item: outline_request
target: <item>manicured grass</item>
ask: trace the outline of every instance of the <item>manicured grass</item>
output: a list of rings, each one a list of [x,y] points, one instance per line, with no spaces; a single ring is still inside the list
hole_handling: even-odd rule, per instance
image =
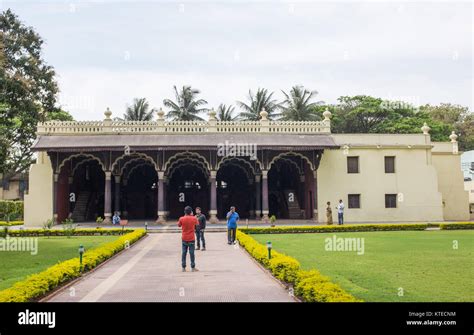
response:
[[[42,271],[59,262],[76,257],[78,257],[78,250],[80,245],[83,244],[86,250],[92,249],[101,245],[115,240],[119,236],[74,236],[70,238],[64,237],[38,237],[38,251],[36,255],[32,255],[29,251],[0,251],[0,290],[10,287],[16,282],[25,279],[28,275]]]
[[[274,249],[298,259],[304,269],[318,269],[322,274],[326,275],[356,297],[368,301],[401,302],[409,301],[422,302],[438,301],[445,302],[474,301],[474,231],[402,231],[396,232],[328,233],[288,234],[256,234],[251,236],[262,243],[272,242]],[[364,255],[359,255],[354,251],[325,251],[325,239],[332,236],[347,238],[364,238]],[[453,241],[458,241],[458,250],[453,248]],[[403,291],[403,296],[398,295],[401,287]]]

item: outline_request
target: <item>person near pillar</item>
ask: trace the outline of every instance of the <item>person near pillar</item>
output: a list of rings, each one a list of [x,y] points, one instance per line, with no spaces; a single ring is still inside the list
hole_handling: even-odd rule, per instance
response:
[[[206,223],[206,218],[204,214],[202,214],[201,209],[200,207],[196,207],[195,211],[196,213],[196,217],[199,223],[196,227],[196,250],[206,251],[206,245],[204,233],[205,233]],[[201,241],[202,243],[202,250],[201,247]]]
[[[240,218],[238,213],[236,212],[236,208],[233,206],[231,206],[229,211],[226,216],[227,220],[228,236],[228,244],[231,245],[231,244],[235,244],[236,236],[237,224]]]
[[[332,225],[333,223],[332,211],[331,206],[331,204],[328,200],[327,205],[326,211],[327,221],[327,225]]]
[[[182,271],[186,273],[186,263],[187,253],[189,249],[192,273],[199,270],[195,267],[195,228],[198,224],[198,221],[194,215],[193,217],[192,209],[190,206],[186,206],[184,210],[185,215],[181,217],[178,222],[178,227],[182,228],[182,255],[181,259],[182,267]]]

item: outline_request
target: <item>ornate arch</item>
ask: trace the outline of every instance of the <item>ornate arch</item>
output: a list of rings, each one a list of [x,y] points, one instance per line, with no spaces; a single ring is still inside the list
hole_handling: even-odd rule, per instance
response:
[[[205,157],[198,153],[189,151],[184,151],[186,152],[181,152],[177,153],[169,158],[164,165],[163,168],[164,171],[167,171],[170,164],[172,164],[172,161],[176,159],[189,158],[194,158],[200,160],[206,167],[207,171],[211,171],[211,166],[209,162]]]
[[[155,169],[155,171],[157,166],[155,163],[151,158],[151,160],[144,157],[135,157],[125,162],[124,164],[121,168],[119,172],[121,173],[119,174],[123,174],[124,170],[128,167],[127,166],[133,163],[142,161],[147,162],[152,165]]]
[[[102,171],[105,172],[106,168],[104,164],[100,159],[100,158],[91,154],[81,153],[77,154],[75,154],[71,155],[66,158],[63,159],[59,165],[56,170],[56,173],[60,173],[62,169],[69,160],[70,162],[73,158],[84,157],[90,158],[86,161],[94,160],[97,161],[102,168]],[[84,160],[78,163],[76,164],[80,164],[84,162]]]
[[[133,172],[138,168],[143,166],[147,166],[147,165],[153,168],[154,168],[154,165],[150,162],[146,160],[145,161],[130,168],[128,172],[127,173],[127,177],[125,178],[129,179]],[[123,171],[123,169],[121,172],[122,175]]]
[[[221,166],[221,165],[226,164],[231,161],[234,160],[241,162],[242,162],[249,167],[253,174],[256,175],[257,173],[256,169],[255,168],[249,161],[239,157],[227,156],[226,156],[218,162],[216,169],[218,171]],[[256,161],[260,168],[261,170],[262,166],[261,164],[258,160]]]
[[[156,171],[158,168],[157,164],[153,158],[145,153],[134,152],[129,154],[124,154],[120,156],[115,159],[111,166],[111,171],[113,171],[118,163],[123,159],[128,157],[130,158],[131,156],[131,160],[138,158],[140,158],[148,161],[154,165]],[[123,171],[123,167],[120,170],[122,174]],[[127,164],[128,160],[127,162],[124,164]]]
[[[285,152],[281,153],[273,158],[270,162],[268,166],[269,166],[269,170],[270,170],[273,164],[279,159],[284,157],[285,156],[296,156],[301,158],[307,162],[313,171],[314,170],[315,170],[313,163],[311,162],[309,158],[299,153],[291,151],[287,152]]]
[[[165,174],[169,176],[170,178],[173,174],[173,171],[178,167],[187,163],[193,165],[197,166],[199,168],[203,171],[204,175],[209,176],[209,171],[205,163],[200,160],[196,158],[179,158],[173,162],[169,165],[165,171]]]
[[[289,164],[294,166],[300,175],[302,174],[301,168],[298,164],[298,163],[293,160],[290,159],[286,157],[281,157],[274,163],[277,163],[279,161],[283,161],[288,163]]]
[[[186,166],[184,163],[184,161],[183,161],[181,162],[180,162],[175,165],[173,165],[173,168],[167,173],[169,173],[167,176],[169,180],[171,180],[173,176],[181,167]],[[196,164],[191,164],[200,171],[206,177],[208,177],[208,171],[202,165]]]
[[[217,175],[219,175],[219,172],[221,167],[230,166],[234,166],[242,170],[247,177],[248,180],[253,180],[253,176],[255,176],[256,175],[255,170],[251,164],[246,161],[242,159],[237,159],[235,160],[242,161],[248,163],[246,165],[248,168],[240,164],[233,164],[232,160],[234,159],[227,159],[227,160],[219,162],[218,166],[217,167]]]

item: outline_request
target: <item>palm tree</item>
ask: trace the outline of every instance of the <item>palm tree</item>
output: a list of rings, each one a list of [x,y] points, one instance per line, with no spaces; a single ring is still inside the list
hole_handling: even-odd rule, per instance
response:
[[[176,101],[168,99],[163,100],[163,105],[171,109],[167,114],[167,118],[174,120],[204,120],[197,114],[206,112],[209,109],[205,108],[202,108],[203,105],[207,104],[207,101],[203,99],[197,99],[197,95],[201,92],[199,90],[191,88],[191,86],[183,86],[181,91],[179,93],[176,86],[174,86],[175,97]]]
[[[154,109],[149,111],[149,104],[146,100],[146,98],[135,98],[132,106],[128,106],[124,115],[124,120],[129,121],[151,121],[153,118]]]
[[[310,91],[306,89],[302,86],[293,86],[289,93],[282,91],[286,99],[279,105],[282,111],[281,116],[281,120],[290,121],[313,121],[321,119],[316,113],[315,108],[323,103],[322,101],[314,102],[310,102],[318,93],[315,91]]]
[[[217,109],[217,119],[221,121],[234,121],[238,118],[237,117],[233,115],[235,108],[235,107],[231,105],[227,106],[224,104],[220,104]]]
[[[240,113],[239,117],[245,120],[249,120],[254,121],[260,120],[260,113],[264,108],[268,114],[268,118],[271,119],[278,116],[276,112],[279,106],[276,100],[272,99],[273,92],[269,94],[267,89],[263,89],[259,88],[254,96],[250,89],[249,92],[248,99],[250,103],[249,104],[239,101],[237,101],[238,106],[244,111]]]

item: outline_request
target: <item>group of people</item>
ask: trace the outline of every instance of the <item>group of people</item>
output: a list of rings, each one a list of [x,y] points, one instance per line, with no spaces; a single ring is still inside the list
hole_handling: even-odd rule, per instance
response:
[[[343,199],[340,199],[338,204],[336,207],[338,215],[338,225],[343,225],[344,221],[344,212],[345,206],[342,200]],[[328,200],[326,210],[327,222],[328,226],[333,224],[333,221],[331,203]]]
[[[206,249],[205,233],[206,223],[206,218],[204,214],[202,214],[200,206],[195,208],[195,215],[191,206],[186,206],[184,210],[184,216],[180,217],[178,221],[178,225],[182,230],[182,252],[181,259],[182,271],[186,272],[187,255],[189,251],[191,270],[193,272],[200,271],[196,268],[195,255],[195,250],[205,251]],[[236,243],[236,235],[237,225],[240,218],[234,206],[232,206],[226,216],[228,233],[227,236],[227,242],[230,246]]]

